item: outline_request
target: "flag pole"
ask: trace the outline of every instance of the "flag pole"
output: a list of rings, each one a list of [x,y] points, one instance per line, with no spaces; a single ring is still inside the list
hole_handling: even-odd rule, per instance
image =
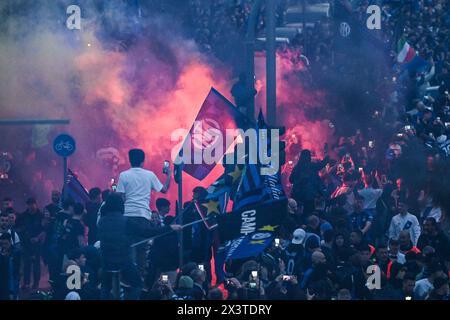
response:
[[[63,180],[64,178],[63,185],[63,198],[62,196],[63,201],[67,200],[67,184],[68,172],[67,157],[63,157]]]
[[[172,230],[171,231],[148,238],[145,239],[135,243],[131,244],[130,247],[133,248],[142,244],[147,243],[151,240],[153,240],[160,237],[165,236],[175,231]],[[203,219],[199,219],[199,220],[194,221],[184,225],[182,225],[182,229],[183,228],[197,224],[203,222]],[[209,218],[204,219],[207,220],[211,218]]]
[[[175,181],[178,186],[178,195],[177,208],[179,216],[178,219],[178,224],[183,225],[183,212],[182,207],[183,209],[182,188],[182,172],[184,164],[182,160],[182,149],[181,149],[178,163],[174,164],[175,172]],[[178,251],[179,257],[179,267],[181,268],[183,265],[183,254],[184,248],[183,243],[184,237],[184,233],[185,232],[181,231],[178,236],[179,244]]]
[[[276,0],[266,0],[266,97],[267,119],[272,126],[275,126],[277,122],[276,119]],[[302,34],[304,31],[302,29]]]

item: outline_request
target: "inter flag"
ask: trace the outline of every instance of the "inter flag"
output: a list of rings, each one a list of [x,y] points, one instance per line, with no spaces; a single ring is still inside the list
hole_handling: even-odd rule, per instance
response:
[[[225,262],[232,260],[248,258],[249,257],[255,257],[262,253],[272,242],[275,236],[275,232],[266,230],[275,230],[278,226],[266,226],[252,234],[228,241],[218,248],[214,256],[215,276],[216,274],[217,283],[221,283],[226,277]]]
[[[280,200],[285,198],[285,194],[282,185],[280,171],[272,175],[261,175],[261,169],[270,165],[247,164],[242,175],[241,181],[233,198],[233,210],[237,210],[272,200]],[[269,129],[264,120],[262,112],[260,112],[259,115],[256,129]],[[270,155],[272,151],[271,146],[271,142],[268,138],[268,146],[267,151]],[[261,143],[258,138],[258,149]]]
[[[242,179],[239,185],[233,199],[233,210],[238,210],[258,203],[262,201],[263,197],[263,186],[261,177],[259,171],[259,166],[254,164],[249,164],[245,167]]]
[[[352,11],[353,11],[352,6],[350,2],[346,0],[335,0],[334,17],[334,23],[336,36],[335,39],[335,43],[336,49],[340,52],[351,52],[351,50],[359,40],[358,34],[359,28],[358,23],[353,16]]]
[[[67,188],[67,198],[71,198],[74,202],[80,203],[84,205],[89,201],[89,196],[88,192],[81,183],[73,172],[69,169],[68,172],[65,188]],[[63,188],[63,193],[61,194],[64,194],[64,190]]]
[[[280,200],[270,200],[258,205],[253,206],[249,208],[234,211],[228,214],[224,214],[217,216],[218,228],[221,242],[231,240],[254,233],[258,230],[265,231],[274,231],[271,226],[278,226],[284,220],[287,210],[287,199],[284,198]]]
[[[225,262],[231,260],[242,259],[250,257],[255,257],[262,253],[272,242],[275,236],[276,226],[267,225],[267,226],[262,227],[257,231],[255,233],[240,237],[236,239],[227,242],[222,246],[218,248],[214,257],[215,263],[215,271],[218,283],[222,282],[226,275],[224,268]]]
[[[224,155],[227,149],[226,140],[226,130],[231,129],[235,130],[239,128],[245,130],[248,125],[247,118],[229,101],[215,89],[212,87],[202,106],[191,128],[188,136],[184,142],[182,152],[185,162],[183,169],[186,173],[199,180],[203,180],[212,170]],[[211,152],[213,159],[207,161],[205,155],[207,152]],[[189,154],[185,151],[190,150]]]
[[[237,259],[241,259],[249,257],[253,257],[257,256],[267,248],[271,243],[274,238],[275,234],[272,230],[276,230],[274,229],[278,226],[269,226],[269,225],[261,228],[256,232],[250,235],[244,236],[229,242],[226,247],[228,249],[226,254],[225,261]]]

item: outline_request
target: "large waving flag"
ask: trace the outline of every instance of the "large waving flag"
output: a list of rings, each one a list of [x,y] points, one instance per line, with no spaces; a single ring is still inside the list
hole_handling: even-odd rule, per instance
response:
[[[241,177],[241,181],[237,188],[236,192],[233,198],[233,210],[237,210],[270,200],[280,200],[286,197],[282,186],[280,169],[274,175],[260,175],[261,169],[270,165],[251,164],[247,164]],[[269,129],[265,122],[261,110],[258,117],[256,129]],[[267,153],[271,154],[271,142],[269,138],[268,141]],[[259,135],[258,137],[258,150],[260,147]]]
[[[190,150],[190,155],[183,154],[185,161],[183,168],[184,171],[198,180],[204,179],[212,170],[216,165],[218,161],[211,163],[206,162],[204,156],[195,158],[195,154],[204,155],[205,151],[214,149],[213,155],[215,159],[220,160],[223,156],[229,146],[226,143],[226,130],[231,129],[235,130],[239,128],[245,130],[248,126],[248,119],[228,100],[215,89],[212,87],[202,106],[189,132],[189,134],[183,144],[183,150],[187,149]],[[221,151],[217,147],[222,147]],[[215,153],[220,151],[220,155]]]

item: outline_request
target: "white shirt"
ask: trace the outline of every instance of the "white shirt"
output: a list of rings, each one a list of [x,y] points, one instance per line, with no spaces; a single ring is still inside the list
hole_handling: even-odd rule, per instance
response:
[[[389,239],[398,239],[399,235],[402,230],[406,230],[409,232],[411,240],[414,246],[416,246],[419,237],[421,233],[420,225],[417,219],[414,215],[408,213],[404,216],[398,214],[393,217],[390,224],[389,231]]]
[[[434,289],[434,287],[432,283],[426,278],[423,279],[419,280],[418,280],[415,285],[414,292],[416,295],[423,299],[426,298],[426,297],[430,291]]]
[[[406,263],[406,259],[404,254],[399,251],[397,254],[397,262],[401,264],[405,264]]]
[[[383,191],[382,189],[376,189],[369,187],[371,188],[365,188],[361,190],[358,191],[359,195],[363,197],[364,199],[364,206],[363,204],[364,209],[374,209],[376,208],[376,204],[378,200],[381,196]]]
[[[155,174],[151,171],[135,167],[136,168],[131,168],[119,174],[119,180],[116,191],[125,194],[125,216],[134,217],[143,217],[150,220],[151,218],[151,212],[149,208],[152,190],[159,192],[162,190],[163,186]]]
[[[398,252],[396,256],[396,262],[401,263],[399,264],[404,264],[406,263],[406,259],[404,254],[399,251]]]

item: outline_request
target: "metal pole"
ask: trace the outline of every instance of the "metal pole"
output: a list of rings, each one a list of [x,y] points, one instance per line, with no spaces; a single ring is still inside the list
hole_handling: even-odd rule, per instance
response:
[[[172,233],[175,231],[170,231],[159,235],[144,239],[144,240],[134,243],[129,246],[133,249],[134,249],[138,246],[148,242],[150,241]],[[206,218],[205,220],[201,219],[191,222],[182,226],[183,228],[191,226],[208,220],[211,218]]]
[[[177,179],[178,189],[178,209],[179,219],[178,223],[179,225],[183,225],[183,214],[182,185],[182,171],[183,163],[179,163],[181,164],[177,165],[177,170],[176,174],[178,175]],[[183,229],[179,234],[178,236],[179,240],[179,267],[181,268],[183,265],[184,241],[184,230]]]
[[[254,86],[255,73],[254,56],[255,49],[256,29],[258,21],[259,14],[262,4],[263,0],[256,0],[252,8],[248,21],[246,37],[245,42],[245,57],[246,81],[247,91],[250,97],[248,101],[247,110],[247,116],[252,122],[255,117],[255,103],[253,94]]]
[[[63,185],[63,199],[66,200],[67,198],[67,190],[66,186],[67,182],[67,167],[68,169],[67,162],[67,157],[63,157],[63,180],[64,178]]]
[[[266,96],[267,114],[267,118],[268,122],[272,125],[276,125],[276,38],[275,34],[276,26],[276,0],[266,0],[266,84]]]

